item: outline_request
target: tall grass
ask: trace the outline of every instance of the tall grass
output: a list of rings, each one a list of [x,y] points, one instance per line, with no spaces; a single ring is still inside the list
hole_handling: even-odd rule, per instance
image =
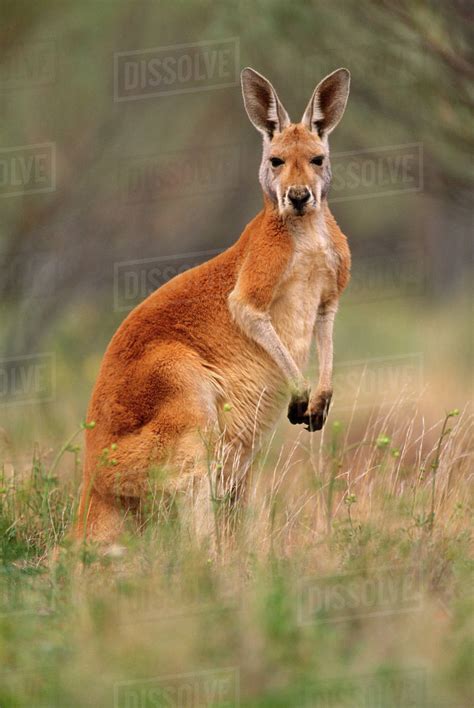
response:
[[[214,514],[211,536],[199,544],[182,518],[187,508],[177,496],[170,506],[158,493],[150,497],[139,529],[127,524],[119,544],[102,550],[90,544],[74,549],[67,536],[76,511],[80,450],[75,437],[66,443],[51,463],[36,453],[27,472],[5,464],[0,485],[0,706],[53,705],[70,706],[235,705],[250,706],[471,706],[470,684],[472,579],[469,561],[469,526],[473,420],[470,410],[448,412],[436,425],[426,428],[421,414],[396,403],[388,410],[373,410],[362,428],[354,417],[345,423],[331,419],[321,435],[302,433],[292,442],[271,441],[255,460],[247,503],[229,533],[226,495],[219,492],[215,477],[220,465],[209,465]],[[50,559],[54,547],[61,549],[55,562]]]

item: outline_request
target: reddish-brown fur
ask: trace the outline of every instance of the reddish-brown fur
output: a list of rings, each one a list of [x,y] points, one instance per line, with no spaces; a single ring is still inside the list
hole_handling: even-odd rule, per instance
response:
[[[247,226],[235,244],[211,260],[176,277],[154,292],[127,317],[113,337],[104,356],[86,418],[96,425],[86,431],[86,450],[83,486],[76,533],[102,541],[112,540],[121,529],[121,508],[133,508],[148,490],[150,468],[164,467],[168,471],[163,487],[179,490],[186,479],[205,474],[199,452],[199,437],[204,432],[223,437],[226,443],[248,453],[252,445],[252,424],[266,428],[274,423],[273,404],[280,411],[289,392],[280,371],[268,353],[238,326],[229,307],[229,296],[239,282],[239,298],[256,311],[272,315],[275,303],[285,298],[298,245],[293,232],[274,204],[265,196],[264,208]],[[349,280],[350,254],[346,241],[324,199],[320,208],[329,240],[328,248],[334,256],[335,268],[325,267],[330,277],[320,297],[320,310],[339,296]],[[321,148],[320,138],[299,124],[290,126],[274,138],[280,152],[288,155],[288,181],[302,181],[301,170],[306,170],[309,156]],[[266,380],[271,381],[271,392],[259,411],[256,392],[266,387]],[[230,404],[232,410],[226,413],[226,404]]]

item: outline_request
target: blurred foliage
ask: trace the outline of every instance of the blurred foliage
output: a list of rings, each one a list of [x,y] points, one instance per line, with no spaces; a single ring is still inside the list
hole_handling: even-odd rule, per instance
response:
[[[335,0],[306,0],[148,1],[88,0],[78,3],[55,0],[4,0],[1,8],[0,107],[1,149],[50,142],[56,144],[56,190],[45,194],[25,194],[0,199],[0,353],[5,357],[47,350],[56,352],[61,384],[71,388],[74,377],[79,396],[86,395],[105,344],[126,313],[114,308],[114,274],[123,261],[171,256],[179,263],[189,253],[228,247],[260,208],[261,196],[257,180],[261,141],[244,113],[239,86],[114,103],[114,57],[117,52],[233,38],[238,39],[237,69],[250,64],[271,79],[294,120],[299,118],[317,81],[342,64],[352,70],[352,88],[346,116],[331,138],[332,153],[421,144],[423,165],[419,190],[351,200],[335,199],[333,209],[354,251],[353,281],[343,301],[347,325],[353,339],[341,335],[338,356],[376,355],[394,338],[402,351],[412,351],[420,331],[440,328],[428,310],[450,297],[465,298],[472,270],[472,222],[469,209],[472,135],[472,3],[458,0],[448,3],[425,0]],[[35,83],[35,46],[44,40],[54,43],[51,80]],[[145,159],[153,162],[154,174],[137,201],[129,191],[133,163]],[[393,329],[383,311],[385,298],[397,298],[396,318],[402,329]],[[23,85],[11,87],[11,78],[26,68],[30,73]],[[375,329],[370,337],[363,322],[369,317]],[[446,356],[457,356],[454,342]],[[221,145],[231,152],[218,153]]]

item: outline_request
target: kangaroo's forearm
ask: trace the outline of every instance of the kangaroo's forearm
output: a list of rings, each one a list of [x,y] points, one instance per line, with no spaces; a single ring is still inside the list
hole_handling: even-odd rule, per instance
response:
[[[247,336],[262,347],[278,366],[290,388],[294,391],[298,391],[304,388],[305,383],[302,375],[292,356],[281,340],[274,328],[268,313],[261,312],[252,306],[243,303],[231,295],[229,302],[230,309],[235,321]]]
[[[326,310],[318,314],[316,322],[316,340],[319,363],[319,378],[317,388],[318,391],[330,391],[332,387],[333,357],[333,333],[336,308],[330,310]]]

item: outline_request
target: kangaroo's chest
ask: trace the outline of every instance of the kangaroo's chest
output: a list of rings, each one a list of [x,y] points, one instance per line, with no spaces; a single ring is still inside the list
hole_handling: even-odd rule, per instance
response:
[[[336,280],[335,255],[330,242],[323,228],[311,227],[294,234],[295,250],[279,289],[271,311],[272,321],[277,332],[299,366],[303,366],[308,356],[320,303],[334,288]]]

